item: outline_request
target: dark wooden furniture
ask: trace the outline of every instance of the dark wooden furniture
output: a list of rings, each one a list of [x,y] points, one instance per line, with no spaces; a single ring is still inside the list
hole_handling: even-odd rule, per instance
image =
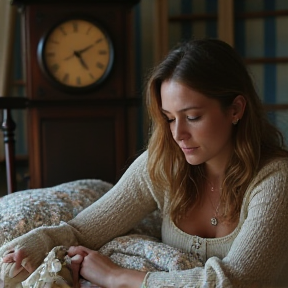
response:
[[[11,115],[11,109],[26,109],[28,103],[28,99],[21,97],[0,97],[0,111],[2,110],[2,116],[1,128],[3,132],[4,137],[5,157],[6,164],[7,186],[7,193],[9,194],[17,190],[16,183],[15,160],[15,145],[14,132],[16,128],[16,124],[13,119]]]
[[[0,107],[4,112],[4,121],[2,126],[5,136],[6,151],[9,188],[8,192],[16,191],[14,175],[13,132],[15,128],[9,109],[23,108],[28,110],[28,118],[29,178],[30,188],[36,188],[47,187],[74,180],[86,178],[96,178],[115,183],[126,169],[127,159],[133,158],[136,153],[138,112],[142,104],[141,98],[135,92],[133,79],[134,75],[131,53],[132,7],[141,0],[84,0],[80,1],[62,0],[45,0],[41,1],[25,0],[12,1],[12,5],[18,5],[22,15],[24,65],[26,69],[26,90],[27,98],[17,99],[0,98]],[[114,51],[114,62],[108,77],[95,89],[79,92],[67,92],[53,84],[42,71],[37,55],[40,40],[58,23],[70,17],[88,17],[98,22],[108,31],[113,43]],[[16,107],[10,103],[19,103],[20,107]]]
[[[114,183],[121,175],[129,163],[135,156],[133,148],[128,151],[130,141],[125,137],[132,139],[134,135],[128,133],[122,134],[126,121],[121,113],[117,113],[119,107],[125,111],[137,109],[141,104],[141,98],[131,98],[124,101],[116,100],[105,100],[69,101],[43,101],[31,100],[25,97],[0,97],[0,111],[3,115],[1,125],[4,136],[5,154],[7,177],[7,194],[17,191],[15,165],[15,145],[14,132],[17,126],[11,115],[11,111],[15,109],[28,109],[28,115],[36,109],[40,109],[43,117],[41,123],[34,123],[33,127],[29,127],[33,135],[40,131],[44,141],[41,147],[37,147],[41,156],[39,172],[29,169],[29,176],[30,180],[38,177],[39,186],[45,187],[79,179],[97,178]],[[38,127],[33,133],[34,126]],[[73,113],[78,114],[76,119]],[[32,154],[34,149],[29,148]],[[36,188],[30,184],[31,188]],[[44,117],[47,113],[47,119]]]

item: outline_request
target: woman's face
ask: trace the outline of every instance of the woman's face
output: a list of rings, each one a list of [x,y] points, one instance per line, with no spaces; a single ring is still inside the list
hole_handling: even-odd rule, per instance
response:
[[[225,113],[217,100],[209,98],[202,94],[193,90],[186,86],[172,80],[163,82],[161,88],[162,111],[167,118],[173,138],[182,150],[188,163],[192,165],[197,165],[203,163],[211,164],[215,166],[225,166],[232,151],[232,141],[231,137],[232,127],[232,121],[234,120],[232,108]]]

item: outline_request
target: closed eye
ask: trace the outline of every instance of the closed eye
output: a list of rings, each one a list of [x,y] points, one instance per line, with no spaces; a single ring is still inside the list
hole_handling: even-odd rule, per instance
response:
[[[169,117],[165,115],[165,120],[169,123],[173,123],[171,122],[175,121],[175,118],[169,118]]]
[[[173,122],[175,119],[176,118],[170,118],[165,114],[164,113],[162,114],[165,120],[169,123]]]
[[[175,121],[175,117],[174,119],[168,119],[167,117],[167,122],[169,123],[173,123],[171,122]]]
[[[194,117],[187,116],[187,120],[192,121],[196,121],[200,119],[201,117],[200,116]]]

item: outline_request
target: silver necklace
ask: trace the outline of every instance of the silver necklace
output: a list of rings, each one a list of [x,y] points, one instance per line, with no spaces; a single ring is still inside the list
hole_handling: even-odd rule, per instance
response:
[[[216,208],[215,207],[211,199],[210,194],[208,194],[209,199],[212,206],[215,211],[214,217],[213,217],[210,219],[211,225],[216,226],[218,225],[218,221],[217,216],[219,211],[220,201],[219,202]],[[213,184],[212,186],[209,180],[208,182],[211,188],[210,191],[213,192],[215,191]],[[219,189],[222,190],[222,188]]]
[[[211,225],[216,226],[218,225],[218,220],[217,218],[219,207],[220,202],[217,206],[216,208],[216,210],[212,202],[210,196],[209,198],[211,203],[215,211],[215,213],[214,217],[213,217],[210,219]]]

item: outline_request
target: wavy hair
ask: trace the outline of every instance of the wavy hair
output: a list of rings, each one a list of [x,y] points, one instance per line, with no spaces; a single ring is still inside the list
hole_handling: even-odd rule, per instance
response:
[[[234,128],[232,135],[233,139],[234,151],[226,168],[220,201],[221,211],[221,217],[229,221],[235,221],[239,216],[244,194],[249,184],[264,163],[276,157],[287,157],[288,153],[284,146],[283,136],[267,119],[263,105],[255,90],[252,79],[242,59],[233,48],[223,41],[215,39],[200,39],[183,43],[174,48],[168,55],[152,72],[147,84],[146,101],[148,112],[151,122],[150,138],[148,145],[148,170],[153,184],[160,189],[169,190],[170,200],[170,208],[169,212],[173,220],[177,222],[187,211],[190,207],[199,203],[201,196],[200,190],[205,181],[203,165],[191,165],[187,162],[183,153],[172,137],[169,125],[161,112],[161,96],[160,91],[162,83],[167,80],[173,80],[185,85],[201,93],[210,98],[217,99],[224,112],[231,106],[236,96],[241,95],[245,97],[247,103],[243,117]]]

